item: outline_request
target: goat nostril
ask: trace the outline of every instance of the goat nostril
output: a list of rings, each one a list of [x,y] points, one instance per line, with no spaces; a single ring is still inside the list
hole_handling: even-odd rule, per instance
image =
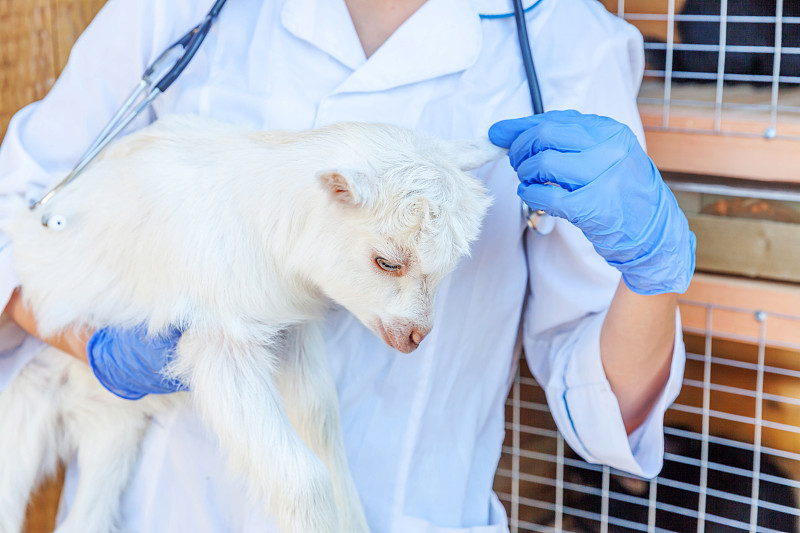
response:
[[[416,345],[419,345],[423,339],[425,335],[416,330],[415,330],[411,332],[410,338],[411,342]]]

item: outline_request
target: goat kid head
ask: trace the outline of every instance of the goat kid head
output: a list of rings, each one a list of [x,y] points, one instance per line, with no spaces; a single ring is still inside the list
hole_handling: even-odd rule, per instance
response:
[[[405,129],[386,125],[347,124],[335,126],[334,136],[347,147],[336,159],[341,165],[319,172],[317,176],[322,201],[320,231],[316,237],[318,255],[307,274],[326,295],[349,310],[366,326],[393,348],[405,353],[415,350],[432,328],[434,294],[441,281],[469,251],[470,243],[478,237],[482,220],[491,202],[486,190],[478,180],[466,173],[506,153],[487,141],[445,141]]]

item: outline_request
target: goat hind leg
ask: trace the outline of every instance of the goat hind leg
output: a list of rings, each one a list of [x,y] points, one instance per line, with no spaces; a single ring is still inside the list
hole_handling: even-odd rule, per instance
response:
[[[95,388],[94,398],[85,398],[85,405],[77,405],[73,407],[66,422],[72,438],[77,445],[77,462],[80,474],[74,498],[68,514],[63,523],[56,529],[56,533],[105,533],[117,531],[122,494],[129,481],[138,458],[141,441],[149,421],[145,406],[148,399],[132,402],[111,396],[109,392],[100,389],[99,384],[93,382],[90,386]]]
[[[8,387],[0,393],[0,533],[17,533],[22,530],[28,501],[32,492],[40,480],[54,473],[58,460],[58,399],[60,395],[59,372],[63,366],[49,359],[44,352],[27,365]]]

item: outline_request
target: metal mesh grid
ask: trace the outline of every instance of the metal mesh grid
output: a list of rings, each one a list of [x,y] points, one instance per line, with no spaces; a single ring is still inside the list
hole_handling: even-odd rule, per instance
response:
[[[608,9],[638,27],[645,37],[648,62],[639,100],[647,129],[745,136],[800,139],[800,6],[795,0],[611,0],[603,0]]]
[[[507,436],[494,487],[509,514],[511,532],[676,532],[799,532],[800,512],[797,507],[800,478],[800,345],[782,334],[788,324],[797,329],[800,317],[684,301],[680,304],[685,313],[705,313],[705,328],[686,328],[687,364],[682,393],[667,413],[665,468],[655,480],[639,480],[581,460],[571,451],[557,431],[546,404],[544,395],[523,362],[507,401]],[[743,325],[731,334],[729,326],[732,320]],[[770,336],[770,325],[778,335]]]

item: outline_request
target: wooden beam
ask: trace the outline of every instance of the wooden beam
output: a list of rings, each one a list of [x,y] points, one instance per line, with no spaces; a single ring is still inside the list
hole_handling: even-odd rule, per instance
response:
[[[766,339],[769,346],[800,348],[800,285],[789,283],[772,282],[698,273],[694,277],[689,289],[681,298],[680,306],[684,327],[691,331],[705,331],[709,312],[711,312],[711,333],[718,337],[743,340],[747,342],[757,342],[762,324],[756,315],[757,310],[766,313]]]
[[[798,140],[772,139],[693,133],[658,131],[650,130],[646,132],[648,152],[658,167],[663,170],[686,173],[722,176],[771,181],[800,182],[800,160],[798,160]]]

